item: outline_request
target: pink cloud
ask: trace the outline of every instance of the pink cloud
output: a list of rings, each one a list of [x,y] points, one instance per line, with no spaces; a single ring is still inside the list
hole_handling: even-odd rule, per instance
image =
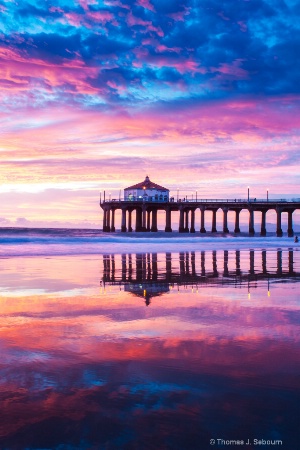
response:
[[[62,60],[60,64],[54,64],[50,62],[36,58],[27,59],[26,55],[7,48],[0,48],[0,61],[4,64],[0,64],[0,78],[6,82],[0,81],[2,89],[17,90],[30,89],[39,84],[43,84],[47,90],[67,84],[71,85],[77,92],[93,94],[99,92],[99,89],[93,87],[86,81],[87,77],[94,78],[98,75],[99,69],[95,67],[91,67],[85,66],[84,62],[80,59],[68,60]],[[11,82],[11,85],[7,85],[7,82]]]
[[[161,52],[159,53],[166,52],[175,53],[179,54],[181,50],[180,48],[176,47],[171,48],[164,45],[157,45],[155,48],[156,52]]]
[[[56,6],[51,6],[49,9],[50,12],[58,12],[62,13],[65,11],[61,8]]]
[[[97,5],[97,0],[78,0],[78,2],[82,8],[86,11],[89,9],[89,5]]]
[[[83,14],[80,14],[72,12],[70,13],[66,13],[64,17],[70,24],[77,27],[81,26],[85,26],[86,28],[90,28],[94,27],[96,23],[103,25],[109,23],[115,26],[118,26],[118,22],[115,19],[113,14],[107,11],[87,11]]]
[[[119,83],[118,84],[114,81],[108,81],[107,84],[110,87],[116,90],[117,90],[120,95],[125,93],[127,91],[127,87],[123,84]]]
[[[125,4],[118,0],[104,0],[104,4],[108,6],[113,6],[120,7],[124,9],[131,10],[130,5]]]
[[[162,37],[165,35],[160,27],[155,27],[151,21],[144,21],[143,19],[133,16],[132,12],[130,12],[127,16],[126,22],[130,27],[138,25],[144,27],[146,31],[151,31],[155,32],[158,36]]]
[[[167,15],[175,21],[183,21],[185,20],[185,16],[190,14],[190,8],[184,7],[186,8],[182,11],[181,11],[174,13],[169,14]]]
[[[214,67],[210,68],[211,72],[218,72],[225,75],[229,75],[235,78],[244,78],[242,79],[248,78],[248,73],[244,68],[243,70],[240,66],[243,61],[244,60],[238,59],[231,64],[224,63],[222,64],[218,67]]]
[[[239,21],[237,22],[240,27],[240,30],[243,32],[247,32],[248,28],[246,23],[242,21]]]
[[[181,50],[179,47],[168,47],[162,44],[160,44],[159,40],[155,38],[149,38],[149,37],[142,40],[142,46],[146,46],[150,46],[154,48],[156,52],[160,53],[164,52],[175,53],[179,54]],[[143,49],[143,47],[140,47],[139,49],[142,53],[144,50],[144,55],[148,55],[148,51],[147,49]]]
[[[273,138],[279,135],[283,137],[287,135],[291,146],[297,146],[297,135],[292,142],[294,130],[300,129],[300,120],[294,108],[284,107],[273,107],[272,102],[245,100],[243,101],[219,102],[165,112],[153,111],[125,114],[121,109],[110,116],[96,111],[78,111],[73,108],[53,108],[43,113],[33,110],[24,115],[20,112],[13,122],[8,121],[2,128],[4,133],[1,139],[2,148],[8,150],[2,152],[2,161],[10,160],[12,153],[18,158],[22,155],[28,158],[35,157],[44,151],[47,156],[60,156],[65,157],[66,146],[74,148],[77,155],[88,155],[103,146],[108,149],[119,145],[119,140],[126,141],[143,140],[150,143],[154,139],[172,147],[176,143],[180,142],[184,145],[196,144],[215,145],[217,138],[224,138],[230,143],[237,143],[243,146],[264,146],[266,142],[272,142]],[[276,156],[275,164],[286,158],[288,153],[281,153]],[[122,90],[123,86],[110,80],[111,87]],[[278,152],[282,146],[273,144],[273,152]],[[24,123],[28,122],[29,116],[31,125],[24,128]],[[42,169],[51,171],[51,166]]]
[[[230,20],[230,18],[226,16],[225,16],[223,11],[219,12],[218,11],[218,16],[222,18],[223,20],[228,21]]]
[[[136,3],[137,5],[141,6],[145,9],[147,9],[153,12],[155,12],[155,10],[153,6],[150,2],[150,0],[137,0]]]
[[[199,62],[191,59],[192,58],[186,59],[175,57],[169,57],[157,55],[157,56],[150,55],[147,49],[143,48],[139,48],[134,51],[137,58],[137,60],[133,62],[134,67],[142,67],[144,63],[149,66],[161,68],[164,67],[168,67],[175,68],[180,74],[189,73],[208,73],[206,68],[199,67]],[[157,51],[165,51],[165,46],[160,46]],[[177,53],[177,49],[175,48],[173,49],[169,49],[170,52]]]

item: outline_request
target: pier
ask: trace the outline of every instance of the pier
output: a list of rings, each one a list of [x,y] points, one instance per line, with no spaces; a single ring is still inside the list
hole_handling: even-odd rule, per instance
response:
[[[205,233],[208,231],[215,233],[219,231],[225,233],[233,232],[240,233],[240,214],[242,210],[247,210],[249,215],[249,235],[255,235],[254,220],[254,213],[261,212],[261,224],[259,232],[261,236],[266,236],[267,231],[266,224],[266,216],[268,211],[275,210],[276,214],[276,235],[279,237],[283,235],[281,220],[282,213],[288,213],[288,222],[287,233],[290,238],[294,235],[293,224],[293,214],[295,210],[300,210],[300,201],[278,200],[273,201],[259,200],[241,200],[220,199],[208,200],[196,200],[157,202],[150,202],[135,200],[130,201],[124,200],[108,200],[100,201],[100,206],[103,211],[103,231],[108,232],[116,232],[115,213],[117,209],[122,211],[120,228],[122,232],[158,232],[157,219],[158,211],[165,211],[165,232],[172,232],[171,221],[171,214],[176,211],[179,212],[179,218],[178,229],[179,233]],[[217,231],[216,219],[218,210],[221,210],[223,215],[223,228]],[[207,230],[205,227],[205,214],[208,210],[212,212],[212,219],[211,228]],[[229,231],[228,220],[228,211],[234,211],[235,215],[235,221],[233,229]],[[200,210],[200,223],[196,223],[195,214],[197,210]],[[132,215],[135,210],[135,221],[133,224]]]
[[[296,209],[300,210],[300,198],[290,200],[284,199],[273,200],[250,198],[248,188],[248,199],[204,199],[192,198],[185,197],[180,199],[177,192],[177,198],[169,196],[169,189],[152,182],[147,175],[144,181],[124,189],[124,197],[117,199],[106,199],[105,194],[102,201],[100,193],[100,206],[103,211],[103,232],[116,232],[115,212],[121,209],[121,224],[120,228],[122,232],[158,232],[158,212],[162,210],[165,214],[165,222],[164,231],[168,233],[172,232],[172,213],[179,212],[179,218],[178,229],[179,233],[205,233],[209,231],[213,233],[219,232],[229,233],[228,214],[232,210],[235,214],[234,228],[230,232],[240,233],[240,212],[247,209],[249,217],[249,235],[255,235],[254,218],[255,213],[261,212],[260,236],[266,236],[266,216],[269,210],[276,211],[276,234],[279,238],[283,235],[282,224],[282,213],[288,213],[288,222],[287,233],[290,238],[294,235],[293,224],[293,214]],[[205,214],[209,210],[212,214],[211,228],[207,230],[205,226]],[[221,209],[223,216],[223,225],[221,230],[217,230],[217,213]],[[196,210],[200,210],[200,220],[196,221]],[[133,212],[135,212],[135,223],[133,223]]]

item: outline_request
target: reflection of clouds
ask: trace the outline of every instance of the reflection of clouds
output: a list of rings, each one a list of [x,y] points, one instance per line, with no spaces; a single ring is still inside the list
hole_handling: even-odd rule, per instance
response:
[[[218,422],[218,429],[232,426],[226,421],[229,407],[231,419],[240,427],[244,421],[244,411],[247,411],[251,426],[260,430],[272,423],[279,414],[283,419],[278,428],[284,433],[287,420],[290,439],[292,430],[290,419],[296,407],[296,398],[292,399],[286,392],[297,389],[295,371],[300,362],[295,360],[296,348],[290,343],[266,339],[243,343],[233,340],[204,339],[200,341],[166,341],[161,343],[154,340],[125,339],[123,343],[103,341],[95,349],[92,357],[88,358],[82,347],[76,355],[70,351],[64,354],[59,352],[45,364],[33,360],[14,362],[2,377],[0,396],[5,392],[4,415],[0,426],[2,439],[14,439],[14,434],[18,432],[17,439],[43,446],[40,440],[44,430],[54,429],[53,416],[59,425],[58,430],[52,436],[46,435],[47,445],[57,446],[56,440],[77,442],[84,430],[85,438],[92,440],[94,431],[98,427],[97,439],[110,440],[123,435],[124,426],[133,433],[135,442],[143,439],[152,421],[159,422],[168,434],[177,433],[180,421],[180,435],[190,427],[193,438],[203,439],[203,434],[208,433],[211,423]],[[162,437],[161,427],[152,429],[157,442]],[[265,405],[271,402],[274,407],[266,409]]]
[[[155,298],[147,309],[141,299],[121,290],[119,286],[99,287],[99,257],[69,258],[65,256],[41,261],[40,258],[19,258],[2,260],[2,280],[18,284],[43,281],[47,291],[47,275],[50,287],[57,285],[58,293],[43,292],[38,295],[1,298],[0,334],[2,364],[0,368],[0,399],[4,413],[0,425],[0,443],[5,448],[14,447],[16,440],[22,447],[55,448],[64,443],[79,447],[84,440],[90,447],[109,444],[117,449],[126,437],[130,449],[133,443],[143,449],[145,435],[149,435],[148,443],[165,448],[164,436],[176,436],[176,442],[171,448],[186,448],[186,435],[192,436],[193,448],[198,441],[199,447],[211,437],[211,423],[218,423],[218,433],[233,432],[251,421],[251,431],[270,433],[276,418],[283,417],[278,427],[282,434],[291,437],[291,420],[297,407],[296,395],[292,397],[286,393],[298,390],[299,346],[297,293],[290,289],[288,284],[272,287],[272,297],[267,297],[265,289],[258,287],[248,300],[247,290],[230,286],[219,289],[214,287],[192,288],[173,289],[167,294]],[[241,268],[248,260],[248,253],[241,252]],[[163,253],[157,255],[158,267],[161,267]],[[69,289],[74,280],[82,288]],[[97,285],[97,292],[93,292],[95,281]],[[228,410],[232,420],[228,424]]]

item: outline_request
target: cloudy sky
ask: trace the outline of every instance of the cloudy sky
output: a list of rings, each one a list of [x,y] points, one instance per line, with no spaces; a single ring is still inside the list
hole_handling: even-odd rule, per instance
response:
[[[300,3],[296,0],[123,0],[38,0],[0,0],[0,194],[1,202],[0,225],[47,225],[98,226],[100,222],[98,201],[100,189],[117,196],[120,189],[142,180],[148,174],[152,180],[169,188],[190,194],[198,190],[198,197],[246,197],[248,184],[254,197],[265,197],[268,187],[271,196],[299,196],[300,66]]]

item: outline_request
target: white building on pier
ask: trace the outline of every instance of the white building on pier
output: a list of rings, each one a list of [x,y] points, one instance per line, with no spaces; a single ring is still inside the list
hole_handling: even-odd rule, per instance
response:
[[[144,181],[124,189],[124,199],[128,201],[134,201],[138,200],[158,202],[169,202],[169,189],[161,186],[151,181],[147,175]]]

